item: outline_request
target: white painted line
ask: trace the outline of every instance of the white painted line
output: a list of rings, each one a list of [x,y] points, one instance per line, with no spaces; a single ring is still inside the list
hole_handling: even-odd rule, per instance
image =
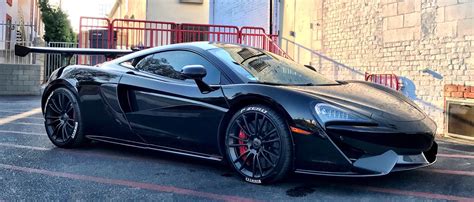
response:
[[[21,122],[9,122],[11,123],[7,123],[10,124],[23,125],[38,126],[44,126],[44,124],[36,123]]]
[[[40,120],[45,120],[43,119],[45,118],[41,117],[36,116],[36,117],[31,116],[29,117],[19,118],[21,119],[25,119]],[[0,119],[11,117],[9,116],[0,116]]]
[[[0,118],[0,125],[14,121],[20,119],[25,118],[32,115],[36,114],[41,113],[41,108],[36,108],[29,111],[18,114],[17,114],[3,118]]]
[[[31,135],[40,136],[47,136],[46,133],[38,133],[32,132],[14,131],[4,130],[0,130],[0,133],[6,133],[21,134]]]
[[[439,150],[443,150],[453,152],[464,154],[467,154],[474,155],[474,152],[469,152],[460,150],[454,149],[443,147],[439,147]]]
[[[50,148],[40,147],[28,146],[24,145],[20,145],[4,143],[0,143],[0,146],[16,148],[26,149],[37,150],[46,151],[51,150]]]

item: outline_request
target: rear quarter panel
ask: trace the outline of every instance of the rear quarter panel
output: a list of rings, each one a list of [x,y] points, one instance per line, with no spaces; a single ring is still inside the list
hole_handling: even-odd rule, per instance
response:
[[[79,65],[75,65],[59,69],[48,82],[43,95],[44,101],[54,89],[61,87],[65,87],[72,91],[77,97],[81,111],[82,120],[84,125],[84,134],[89,135],[110,136],[112,137],[137,141],[141,140],[131,132],[128,122],[123,115],[118,101],[117,86],[123,72],[106,66],[98,67],[83,66]]]

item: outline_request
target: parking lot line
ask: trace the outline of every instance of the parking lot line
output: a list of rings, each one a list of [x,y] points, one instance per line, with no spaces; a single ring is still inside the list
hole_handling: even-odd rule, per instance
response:
[[[454,158],[463,158],[474,159],[474,155],[470,155],[454,154],[446,154],[440,153],[436,155],[439,157]]]
[[[40,147],[29,146],[25,145],[21,145],[5,143],[0,143],[0,146],[10,147],[17,148],[27,149],[34,150],[38,150],[45,151],[50,150],[50,148]]]
[[[41,108],[35,108],[31,110],[19,114],[11,115],[13,116],[9,116],[2,118],[0,118],[0,125],[2,125],[13,121],[27,117],[32,115],[37,114],[41,112]]]
[[[408,196],[420,197],[425,198],[442,200],[459,201],[474,201],[474,198],[463,197],[450,195],[439,194],[424,192],[408,191],[395,189],[387,188],[383,188],[367,186],[362,186],[358,188],[360,188],[369,191],[377,192],[382,193],[392,194]]]
[[[32,132],[16,131],[4,130],[0,130],[0,133],[6,133],[21,134],[31,135],[38,136],[46,136],[46,133],[38,133]]]
[[[186,195],[215,200],[230,201],[257,201],[252,199],[235,196],[218,194],[206,192],[197,191],[189,189],[182,188],[171,186],[132,181],[91,176],[68,173],[45,170],[46,169],[40,169],[24,167],[17,166],[5,164],[0,164],[0,168],[30,173],[40,174],[55,177],[59,177],[78,180],[85,181],[114,185],[124,186],[149,190],[178,194],[182,195]]]
[[[36,126],[44,126],[44,124],[35,123],[21,122],[11,122],[7,124],[23,125]]]
[[[474,176],[474,172],[470,171],[465,171],[453,170],[437,169],[426,169],[426,171],[438,173],[444,174],[457,175]]]
[[[474,153],[473,152],[465,151],[457,149],[453,149],[445,147],[439,147],[439,150],[442,150],[452,152],[460,153],[465,154],[474,155]]]

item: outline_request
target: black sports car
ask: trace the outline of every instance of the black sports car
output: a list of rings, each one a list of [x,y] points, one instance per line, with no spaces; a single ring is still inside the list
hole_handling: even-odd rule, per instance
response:
[[[99,54],[111,56],[123,56],[96,66],[70,65],[56,70],[49,79],[43,94],[42,103],[46,131],[52,143],[59,147],[69,148],[83,145],[88,139],[218,161],[226,161],[247,181],[253,183],[268,183],[282,179],[288,172],[341,176],[373,176],[384,175],[394,171],[407,170],[430,165],[436,161],[437,145],[434,140],[436,125],[416,104],[398,92],[373,83],[358,81],[334,81],[326,78],[309,66],[304,66],[264,50],[238,45],[207,42],[197,42],[158,47],[134,52],[118,50],[41,48],[16,46],[16,55],[25,55],[31,52],[73,54]]]

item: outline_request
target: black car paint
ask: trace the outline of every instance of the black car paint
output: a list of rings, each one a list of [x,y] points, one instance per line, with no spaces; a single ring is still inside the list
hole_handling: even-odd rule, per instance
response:
[[[216,160],[223,160],[223,155],[221,141],[224,135],[226,120],[230,118],[233,112],[244,104],[256,103],[270,105],[286,118],[290,126],[310,131],[311,135],[292,133],[295,153],[294,169],[303,173],[324,174],[351,173],[370,174],[370,172],[354,168],[353,160],[365,155],[378,155],[390,149],[402,154],[408,154],[428,151],[434,142],[434,132],[436,128],[433,121],[411,103],[400,95],[387,88],[364,82],[351,82],[327,86],[277,86],[245,83],[221,61],[199,45],[191,44],[182,44],[159,48],[155,48],[134,53],[96,67],[75,65],[62,68],[53,74],[44,92],[44,98],[57,87],[64,85],[77,95],[87,130],[85,134],[92,139],[151,149],[159,150]],[[177,83],[162,77],[151,75],[121,66],[120,63],[132,58],[167,50],[182,50],[191,51],[204,57],[221,70],[224,78],[223,85],[213,86],[217,90],[205,94],[201,93],[195,84]],[[321,125],[314,113],[314,105],[320,102],[331,103],[370,117],[375,121],[375,125],[353,125],[347,124]],[[394,115],[389,111],[400,108],[413,110],[418,115],[407,119]],[[392,99],[391,109],[382,109],[381,103],[386,102],[380,98]],[[369,90],[384,95],[370,99],[364,99]],[[409,144],[415,140],[422,144]]]

